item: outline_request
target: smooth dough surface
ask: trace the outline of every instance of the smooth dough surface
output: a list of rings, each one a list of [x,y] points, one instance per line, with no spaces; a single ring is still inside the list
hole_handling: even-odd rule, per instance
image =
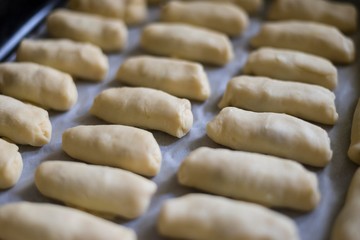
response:
[[[68,4],[69,8],[74,10],[84,12],[100,15],[105,17],[123,19],[127,24],[131,25],[138,24],[142,22],[146,19],[147,15],[146,1],[144,0],[91,0],[70,0]]]
[[[242,200],[250,201],[272,207],[283,207],[301,210],[309,211],[313,209],[318,205],[320,198],[320,193],[318,189],[318,182],[315,174],[305,169],[301,164],[285,159],[260,154],[236,151],[232,151],[224,149],[214,149],[203,147],[190,153],[181,164],[178,173],[178,179],[181,184],[187,186],[210,192],[211,193]]]
[[[148,88],[135,88],[124,87],[120,88],[113,88],[105,90],[96,97],[90,111],[90,113],[108,122],[117,124],[128,125],[142,128],[162,131],[176,137],[181,138],[189,132],[193,123],[193,116],[191,110],[191,104],[189,100],[185,99],[180,99],[162,91]]]
[[[353,62],[355,58],[355,47],[353,41],[349,38],[345,36],[337,29],[331,26],[318,23],[295,21],[286,21],[282,22],[268,23],[263,24],[259,32],[251,41],[251,45],[255,47],[265,47],[263,46],[278,48],[296,50],[320,56],[334,62],[348,64]]]
[[[335,124],[338,118],[338,114],[336,110],[334,93],[323,87],[310,84],[283,81],[262,77],[240,76],[232,79],[228,84],[223,97],[219,104],[220,108],[232,106],[258,112],[267,112],[284,113],[319,123],[332,125]]]
[[[8,142],[0,138],[0,189],[4,189],[12,187],[17,183],[21,175],[23,167],[23,163],[21,155],[19,152],[19,148],[14,144]]]
[[[351,182],[347,195],[345,203],[334,224],[332,231],[332,240],[358,240],[360,235],[360,201],[359,203],[360,195],[360,170],[358,169],[355,173]]]
[[[28,39],[22,41],[17,51],[16,60],[22,62],[32,62],[51,67],[70,74],[71,75],[88,80],[97,81],[103,80],[107,74],[109,66],[107,58],[98,47],[89,43],[81,43],[63,39],[57,40],[50,39],[42,40],[32,40]]]
[[[91,164],[104,165],[113,167],[117,167],[147,176],[155,176],[160,170],[162,158],[160,148],[152,134],[147,131],[133,127],[117,125],[97,125],[95,126],[78,126],[67,130],[63,133],[62,140],[62,147],[65,152],[72,157]]]
[[[132,57],[126,60],[120,67],[117,73],[116,77],[120,82],[131,85],[158,89],[169,93],[175,96],[201,101],[205,101],[210,95],[210,88],[208,79],[205,70],[201,64],[180,60],[166,58],[146,56],[138,56],[136,57]]]
[[[354,113],[353,118],[351,133],[351,141],[350,146],[348,152],[348,157],[355,163],[360,164],[360,99],[359,99]]]
[[[323,167],[328,164],[332,157],[332,151],[330,145],[330,140],[325,130],[315,125],[289,115],[276,113],[257,113],[243,110],[232,107],[225,107],[207,126],[207,135],[214,141],[225,146],[238,150],[262,153],[281,157],[297,161],[306,164],[318,167]]]
[[[246,11],[250,13],[254,13],[260,9],[263,5],[264,4],[263,0],[207,0],[205,1],[212,2],[228,2],[237,4],[239,6]],[[204,1],[206,0],[202,0]]]
[[[0,136],[7,138],[14,142],[18,144],[25,144],[35,146],[42,146],[50,142],[52,130],[52,126],[50,121],[49,116],[47,111],[41,108],[34,106],[30,104],[26,104],[18,100],[8,96],[0,95]]]
[[[37,169],[35,175],[35,182],[38,189],[44,195],[84,209],[100,213],[111,214],[128,218],[135,218],[141,216],[147,209],[150,203],[151,198],[157,189],[156,184],[145,178],[130,172],[124,170],[75,162],[55,161],[48,161],[41,164]]]
[[[67,74],[51,68],[33,63],[2,63],[0,66],[0,92],[5,95],[11,96],[20,100],[28,101],[41,106],[47,109],[52,109],[62,111],[68,110],[76,103],[78,95],[76,86],[71,76]]]
[[[356,8],[353,4],[344,2],[321,1],[307,0],[275,0],[270,6],[268,14],[268,19],[271,20],[290,20],[288,19],[311,21],[319,22],[333,26],[344,32],[352,32],[356,31],[357,27],[357,12]]]
[[[47,29],[51,36],[59,38],[66,38],[82,42],[88,42],[98,46],[105,51],[116,51],[124,49],[126,47],[128,34],[127,29],[123,22],[119,19],[112,19],[90,14],[77,12],[64,9],[60,9],[55,11],[48,16],[47,21]]]
[[[145,27],[142,33],[141,40],[141,47],[150,52],[150,53],[200,62],[223,66],[233,59],[233,49],[229,38],[224,34],[203,28],[192,26],[187,24],[173,23],[152,23]]]
[[[208,2],[203,2],[199,1],[195,2],[191,2],[171,1],[162,8],[161,15],[161,20],[167,22],[176,22],[185,23],[210,29],[232,36],[236,36],[239,35],[245,31],[248,25],[249,21],[247,14],[240,8],[230,3]]]
[[[297,51],[279,49],[269,48],[263,48],[253,51],[249,56],[247,62],[242,70],[246,74],[250,74],[284,80],[300,82],[319,85],[332,90],[336,88],[338,79],[336,67],[331,62],[324,58],[309,54],[304,53]]]
[[[222,197],[213,196],[204,194],[189,194],[182,197],[166,201],[161,209],[158,221],[158,229],[161,234],[165,236],[181,239],[196,240],[231,240],[244,239],[261,240],[265,239],[270,240],[295,240],[299,239],[296,227],[293,221],[287,217],[259,205],[229,199]]]
[[[0,227],[1,225],[0,238],[3,240],[46,240],[76,240],[80,239],[95,240],[113,239],[114,240],[137,240],[135,233],[130,229],[102,219],[81,211],[66,207],[51,204],[39,203],[20,202],[2,205],[0,208]]]

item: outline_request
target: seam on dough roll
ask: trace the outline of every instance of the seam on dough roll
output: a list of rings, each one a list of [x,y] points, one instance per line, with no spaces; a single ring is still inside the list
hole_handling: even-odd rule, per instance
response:
[[[63,134],[62,139],[62,147],[65,152],[72,157],[88,163],[122,168],[146,176],[155,176],[160,170],[162,158],[160,148],[153,135],[147,131],[133,127],[117,125],[97,125],[95,126],[79,126],[67,129]]]
[[[14,144],[8,142],[0,138],[0,189],[4,189],[12,187],[17,183],[21,175],[23,168],[23,163],[21,155],[19,152],[19,148]]]
[[[49,161],[41,164],[37,169],[35,175],[35,182],[38,189],[44,195],[84,209],[99,213],[112,214],[129,218],[136,218],[142,215],[148,208],[152,196],[156,190],[156,184],[145,178],[124,170],[75,162],[55,161]]]
[[[332,90],[336,88],[338,80],[338,76],[336,67],[331,62],[324,58],[317,56],[296,51],[280,49],[268,48],[265,47],[251,52],[243,69],[243,74],[251,74],[260,76],[264,76],[285,81],[293,81],[319,85]]]
[[[4,63],[0,65],[0,91],[1,93],[18,99],[30,102],[43,107],[63,111],[68,110],[76,103],[78,95],[76,86],[71,76],[67,74],[48,67],[32,63]]]
[[[21,144],[26,144],[34,146],[42,146],[50,142],[52,130],[52,126],[50,121],[49,116],[47,111],[41,108],[28,104],[22,102],[18,100],[8,96],[0,95],[0,136],[5,137],[16,143]]]
[[[207,124],[206,133],[213,141],[237,150],[255,152],[277,156],[293,160],[316,167],[323,167],[328,164],[332,157],[332,152],[330,144],[330,140],[326,131],[315,125],[289,115],[276,113],[257,113],[243,110],[232,107],[226,107],[211,121]]]
[[[126,125],[137,127],[162,131],[176,137],[181,138],[189,132],[193,123],[193,116],[191,110],[191,104],[189,100],[185,99],[181,99],[159,90],[138,87],[136,88],[123,87],[121,88],[113,88],[105,90],[96,97],[90,111],[90,113],[110,123]]]
[[[333,62],[347,64],[352,63],[355,59],[355,47],[353,41],[344,35],[337,29],[331,26],[319,23],[300,21],[291,21],[273,22],[263,24],[259,32],[250,42],[253,47],[261,47],[265,46],[270,47],[288,49],[300,51],[320,56],[328,59]]]
[[[178,97],[182,97],[202,101],[206,100],[210,94],[210,88],[208,79],[205,71],[202,65],[188,61],[178,60],[166,58],[146,56],[140,56],[136,57],[132,57],[126,60],[120,67],[115,78],[123,83],[131,85],[152,88],[164,91]]]
[[[32,62],[51,67],[70,74],[71,75],[88,80],[97,81],[101,81],[106,77],[109,67],[107,57],[102,53],[101,49],[94,45],[89,43],[81,43],[63,39],[55,40],[51,39],[39,40],[33,40],[27,39],[22,41],[17,51],[16,57],[17,61],[24,62]]]
[[[324,87],[304,83],[288,82],[262,77],[239,76],[234,78],[228,82],[226,90],[219,104],[220,108],[232,106],[258,112],[267,112],[284,113],[298,117],[303,119],[331,125],[335,124],[338,118],[338,114],[336,110],[334,93]]]
[[[294,222],[289,218],[276,212],[255,204],[232,200],[226,198],[202,194],[189,194],[178,198],[167,200],[161,208],[157,224],[157,227],[161,235],[181,239],[204,239],[208,240],[231,239],[246,239],[261,240],[265,239],[272,240],[298,240],[299,236]]]
[[[81,211],[70,208],[52,204],[38,203],[20,202],[2,205],[0,208],[0,224],[1,228],[0,235],[0,239],[15,239],[38,240],[42,239],[51,240],[68,240],[81,239],[102,240],[106,239],[119,240],[136,240],[136,236],[133,230],[97,217]]]
[[[142,48],[154,54],[195,61],[222,66],[226,64],[232,60],[234,55],[232,45],[228,37],[221,33],[199,27],[192,26],[187,24],[173,23],[153,23],[146,26],[143,31],[141,37],[141,42],[140,44]]]
[[[77,12],[64,9],[53,11],[47,18],[47,28],[50,35],[59,38],[68,38],[75,41],[88,42],[98,46],[105,51],[117,51],[122,50],[126,47],[128,34],[127,29],[122,20],[106,18],[91,14]]]
[[[318,204],[320,200],[320,193],[318,189],[318,182],[315,174],[305,169],[301,164],[285,159],[260,154],[236,151],[232,151],[224,149],[213,149],[205,147],[201,147],[191,152],[183,161],[177,174],[179,182],[183,185],[192,187],[212,193],[241,200],[251,201],[271,207],[285,207],[300,210],[309,211],[315,208]]]
[[[210,2],[203,2],[199,1],[195,2],[191,2],[171,1],[162,8],[161,15],[161,20],[167,22],[172,22],[185,23],[210,29],[232,36],[236,36],[239,35],[245,31],[248,25],[249,20],[247,14],[240,8],[230,3]]]
[[[290,20],[288,19],[298,20],[313,21],[331,25],[335,27],[344,32],[352,32],[356,31],[357,27],[357,9],[353,4],[349,3],[339,2],[325,1],[303,0],[277,0],[272,3],[269,10],[268,15],[268,20]]]

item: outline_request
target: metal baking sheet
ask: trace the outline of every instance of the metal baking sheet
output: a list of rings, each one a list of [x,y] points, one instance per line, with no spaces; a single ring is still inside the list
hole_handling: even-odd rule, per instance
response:
[[[211,85],[212,93],[210,98],[204,103],[192,102],[192,109],[194,116],[194,124],[189,134],[181,139],[175,138],[161,132],[153,131],[154,135],[160,146],[163,156],[163,161],[160,173],[153,179],[159,187],[146,214],[136,220],[128,221],[121,219],[115,220],[120,224],[133,228],[136,232],[140,240],[164,239],[156,232],[156,220],[161,206],[164,200],[180,196],[196,190],[183,187],[178,184],[176,178],[176,173],[180,163],[189,152],[201,146],[221,147],[210,140],[206,135],[205,126],[219,111],[217,105],[225,89],[227,82],[234,76],[239,75],[250,50],[249,39],[256,34],[262,21],[263,12],[251,18],[251,25],[243,36],[232,39],[235,52],[235,57],[231,63],[221,68],[206,66],[206,70]],[[329,238],[332,225],[343,203],[348,186],[356,167],[347,157],[347,150],[349,145],[352,117],[360,91],[360,74],[359,59],[351,65],[338,66],[339,76],[339,84],[335,91],[336,97],[336,104],[340,119],[334,127],[323,126],[329,133],[334,154],[332,161],[325,169],[311,168],[309,169],[317,173],[321,191],[321,201],[317,209],[309,213],[279,210],[293,218],[296,222],[303,240],[324,240]],[[22,176],[19,182],[14,188],[4,191],[0,191],[0,204],[18,201],[47,202],[60,203],[44,197],[38,192],[34,184],[34,171],[41,162],[49,160],[73,160],[61,150],[61,138],[63,131],[70,127],[81,125],[105,124],[106,123],[90,115],[88,111],[95,96],[106,88],[122,86],[113,79],[121,63],[130,56],[145,54],[139,47],[139,41],[141,30],[145,24],[129,29],[129,45],[123,53],[108,54],[110,65],[110,71],[105,81],[98,83],[80,81],[76,82],[79,94],[78,103],[69,112],[50,112],[53,131],[51,143],[41,148],[25,146],[20,146],[21,153],[24,161],[24,168]],[[44,23],[29,37],[34,38],[46,38],[46,32]],[[148,22],[158,21],[159,16],[159,9],[151,6]],[[351,36],[358,46],[359,33]],[[10,59],[14,59],[14,54]]]

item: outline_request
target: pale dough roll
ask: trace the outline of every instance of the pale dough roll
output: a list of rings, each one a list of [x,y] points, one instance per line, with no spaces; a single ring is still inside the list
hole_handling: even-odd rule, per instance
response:
[[[12,187],[17,183],[21,175],[23,168],[23,163],[22,158],[19,152],[19,148],[14,144],[8,142],[2,139],[0,139],[0,189],[4,189]]]
[[[353,117],[352,127],[351,132],[351,141],[350,146],[348,150],[348,157],[355,163],[360,164],[360,100],[359,100],[356,107]]]
[[[169,93],[175,96],[201,101],[205,101],[210,95],[210,88],[208,79],[205,71],[202,65],[196,63],[180,60],[156,57],[144,56],[137,57],[133,57],[128,59],[122,64],[117,73],[116,78],[123,83],[131,85],[158,89]]]
[[[100,0],[102,1],[96,0],[70,0],[68,5],[70,9],[77,11],[86,12],[88,13],[100,15],[105,17],[123,19],[126,23],[130,25],[137,24],[142,22],[146,19],[147,15],[146,0]]]
[[[299,163],[288,160],[266,155],[221,149],[214,149],[203,147],[190,153],[181,164],[178,173],[178,180],[183,185],[196,188],[216,194],[241,200],[251,201],[271,207],[283,207],[307,211],[314,209],[319,204],[320,196],[316,175],[308,171]]]
[[[98,46],[105,51],[116,51],[124,49],[127,43],[128,32],[126,27],[122,21],[117,19],[112,19],[90,14],[71,11],[69,10],[61,9],[55,11],[48,16],[47,21],[47,29],[51,36],[59,38],[68,38],[75,41],[88,42]]]
[[[229,239],[233,240],[237,239],[268,240],[298,240],[299,236],[294,222],[289,218],[259,205],[229,199],[220,197],[202,194],[189,194],[182,197],[166,201],[161,209],[157,225],[160,233],[165,236],[180,239],[199,240],[197,239],[212,240]]]
[[[100,240],[108,239],[117,240],[137,240],[136,236],[133,230],[105,220],[81,211],[66,207],[51,204],[39,203],[20,202],[7,204],[0,207],[0,223],[1,229],[0,234],[0,238],[4,240],[53,240],[73,240],[77,239]]]
[[[330,140],[325,130],[315,125],[294,117],[285,114],[273,113],[257,113],[243,110],[232,107],[226,107],[207,125],[207,134],[213,141],[237,150],[256,152],[272,155],[294,160],[302,163],[318,167],[323,167],[332,159],[332,151],[330,147]]]
[[[268,15],[269,20],[290,20],[288,19],[311,21],[319,22],[337,27],[340,30],[344,32],[352,32],[356,31],[357,27],[357,12],[356,8],[353,4],[340,2],[323,1],[305,0],[275,0],[271,5],[269,10]]]
[[[62,136],[62,147],[65,152],[72,157],[88,163],[122,168],[146,176],[155,176],[160,170],[162,158],[160,148],[152,134],[150,132],[132,127],[117,125],[99,125],[95,126],[79,126],[66,130]]]
[[[161,19],[166,22],[180,22],[211,29],[232,36],[238,35],[244,32],[248,25],[249,20],[247,14],[240,8],[230,3],[203,2],[199,1],[195,2],[191,2],[171,1],[162,8],[161,15]]]
[[[67,74],[51,68],[33,63],[4,63],[0,65],[0,91],[1,93],[18,99],[34,103],[48,109],[53,109],[61,111],[69,110],[76,102],[78,97],[77,89],[71,76]]]
[[[151,199],[157,188],[155,183],[143,177],[124,170],[75,162],[55,161],[49,161],[41,164],[37,169],[35,175],[35,182],[38,189],[44,195],[87,210],[93,211],[97,213],[102,213],[129,218],[135,218],[141,216],[147,209],[150,203]]]
[[[360,195],[360,170],[358,169],[355,173],[351,182],[344,205],[337,218],[332,229],[332,233],[331,240],[358,240],[360,235],[360,227],[359,229],[360,221],[360,201],[359,203]]]
[[[289,49],[301,51],[323,57],[337,63],[350,63],[354,61],[355,57],[355,47],[353,41],[349,38],[345,36],[337,29],[331,26],[318,23],[295,21],[285,21],[283,22],[267,23],[263,24],[259,32],[251,41],[251,45],[255,47],[261,47],[265,46],[269,47]]]
[[[257,11],[262,7],[264,3],[263,0],[207,0],[205,1],[212,2],[228,2],[237,4],[240,7],[246,11],[250,13],[253,13]],[[206,0],[202,0],[204,1]]]
[[[312,121],[331,125],[335,124],[338,118],[338,114],[336,110],[334,93],[324,87],[309,84],[293,82],[288,82],[262,77],[239,76],[232,79],[228,84],[223,97],[219,104],[220,108],[232,106],[258,112],[269,112],[284,113]]]
[[[52,40],[48,39],[44,40],[32,40],[28,39],[22,41],[17,51],[17,61],[26,62],[34,62],[43,65],[55,68],[59,70],[70,74],[76,77],[83,78],[87,80],[100,81],[104,79],[107,74],[109,66],[107,58],[98,47],[88,43],[80,43],[69,40]]]
[[[191,110],[191,104],[189,100],[175,97],[162,91],[148,88],[135,88],[123,87],[121,88],[114,88],[105,90],[96,97],[90,111],[90,113],[108,122],[117,124],[128,125],[142,128],[162,131],[176,137],[181,138],[189,132],[193,123],[193,116]]]
[[[249,56],[247,62],[244,67],[243,72],[246,74],[250,74],[284,80],[300,82],[319,85],[332,90],[336,88],[337,84],[337,69],[331,62],[324,58],[309,54],[304,53],[297,51],[268,48],[262,48],[252,52]]]
[[[48,113],[47,111],[41,108],[34,106],[30,104],[26,104],[20,101],[10,97],[2,95],[0,95],[0,136],[7,138],[14,142],[18,144],[26,144],[34,146],[42,146],[50,142],[51,136],[52,128]]]
[[[141,38],[141,47],[153,54],[163,55],[175,58],[180,58],[194,61],[223,66],[233,59],[233,48],[227,36],[221,33],[206,29],[185,24],[173,23],[153,23],[144,28]]]

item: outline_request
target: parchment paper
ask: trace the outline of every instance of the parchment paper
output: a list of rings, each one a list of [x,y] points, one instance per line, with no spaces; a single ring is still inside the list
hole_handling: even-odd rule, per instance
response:
[[[179,140],[164,133],[153,131],[154,135],[160,146],[163,156],[163,161],[160,173],[153,180],[158,184],[158,189],[146,214],[138,219],[131,221],[119,219],[115,221],[135,230],[140,240],[164,239],[157,234],[156,227],[157,216],[164,200],[197,191],[178,185],[176,178],[176,173],[180,163],[190,151],[202,146],[215,147],[221,147],[210,140],[206,135],[205,126],[219,111],[217,105],[225,89],[227,83],[232,77],[240,74],[250,49],[248,45],[250,38],[256,34],[262,21],[263,12],[251,18],[251,25],[243,36],[232,39],[235,52],[235,57],[231,63],[221,68],[206,66],[206,70],[211,85],[212,93],[210,98],[204,103],[192,102],[192,109],[194,116],[194,124],[189,134]],[[318,176],[321,192],[321,202],[315,211],[308,213],[279,210],[292,217],[296,221],[302,240],[322,240],[329,239],[331,227],[343,203],[350,180],[357,166],[351,163],[346,154],[349,144],[352,117],[360,91],[360,76],[359,59],[354,64],[346,66],[338,66],[339,74],[339,83],[335,92],[336,96],[336,104],[340,119],[334,127],[321,126],[328,130],[331,140],[331,145],[334,152],[332,162],[324,169],[311,168]],[[76,82],[79,94],[78,103],[69,112],[50,112],[53,130],[51,143],[41,148],[25,146],[20,146],[21,152],[24,162],[24,169],[19,183],[12,189],[0,192],[0,204],[19,201],[50,202],[61,204],[44,197],[38,192],[34,184],[33,177],[35,169],[41,162],[49,160],[73,160],[61,150],[61,138],[63,131],[70,127],[81,125],[105,124],[103,122],[90,115],[88,111],[95,96],[105,88],[122,86],[117,82],[113,80],[119,66],[127,57],[146,53],[139,48],[139,38],[143,25],[129,29],[130,44],[123,53],[109,54],[110,71],[104,82],[96,83],[81,81]],[[150,7],[149,22],[159,20],[159,9],[155,7]],[[34,33],[31,37],[36,38],[46,37],[46,29],[43,23]],[[359,33],[351,37],[358,43]],[[14,54],[10,59],[14,59]]]

